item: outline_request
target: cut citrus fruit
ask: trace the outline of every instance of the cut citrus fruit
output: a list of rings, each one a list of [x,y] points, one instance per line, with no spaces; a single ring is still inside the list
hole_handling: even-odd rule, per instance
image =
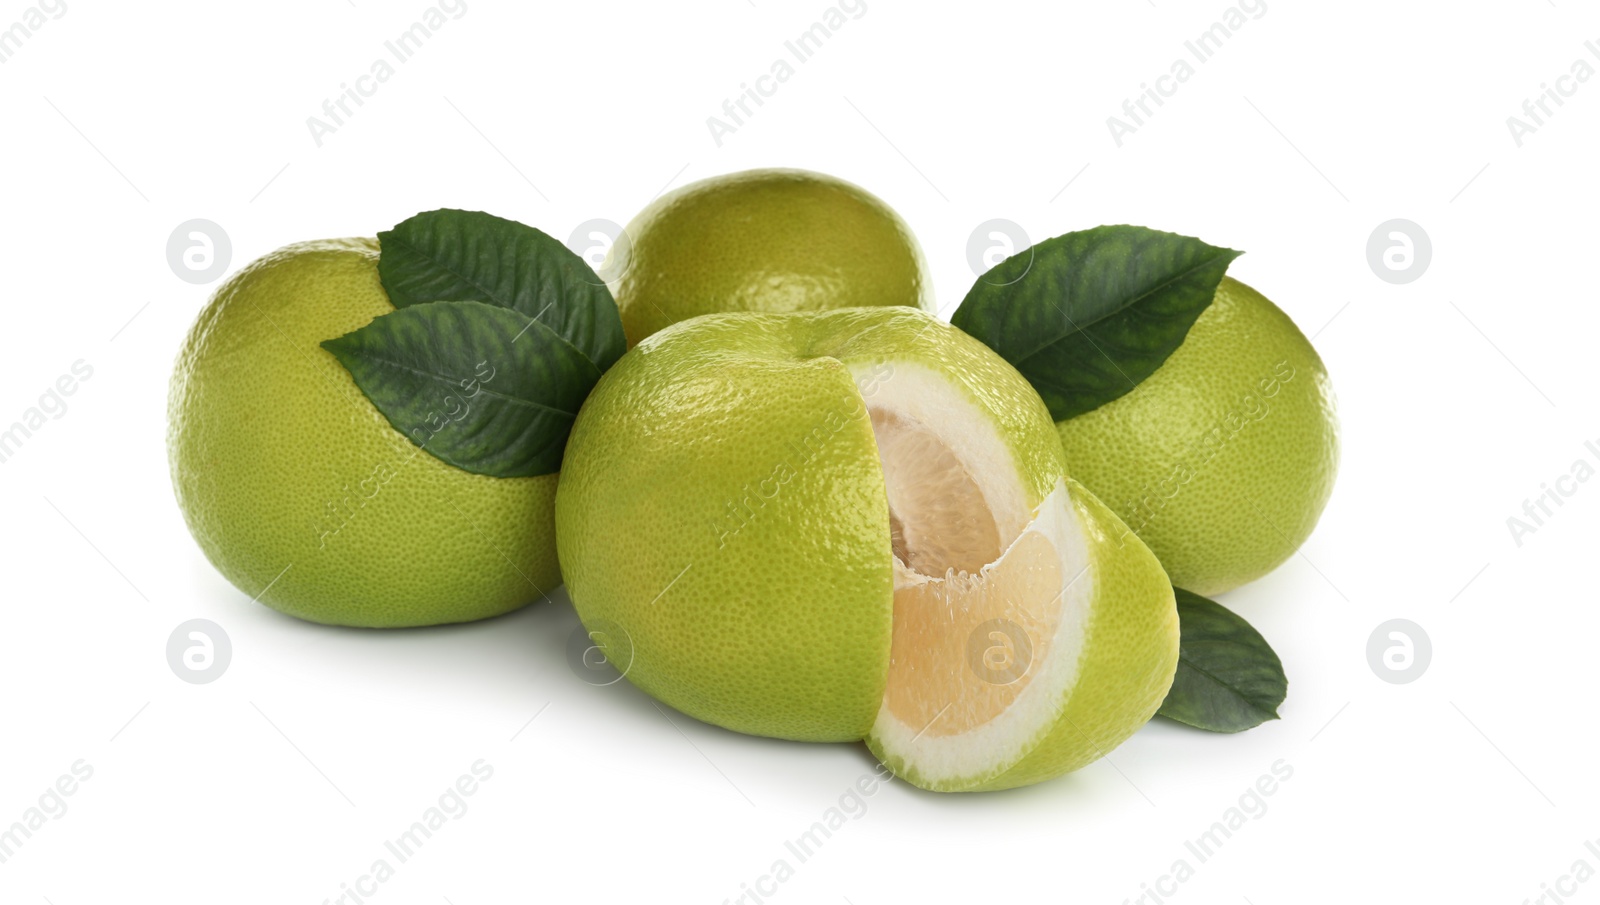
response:
[[[1060,443],[1043,402],[1016,371],[982,344],[929,315],[911,309],[873,308],[810,314],[723,314],[696,318],[656,333],[622,358],[587,399],[570,438],[557,495],[558,552],[571,597],[586,626],[625,638],[632,651],[627,677],[650,694],[692,716],[739,731],[806,740],[868,740],[887,765],[916,784],[943,790],[998,788],[1042,780],[1082,765],[1125,739],[1159,707],[1177,664],[1177,618],[1170,587],[1155,557],[1084,489],[1065,476]]]

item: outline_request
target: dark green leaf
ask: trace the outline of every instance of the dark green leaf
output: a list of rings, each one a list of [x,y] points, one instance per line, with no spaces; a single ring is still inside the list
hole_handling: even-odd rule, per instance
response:
[[[1174,587],[1180,621],[1180,645],[1179,662],[1174,682],[1158,713],[1191,726],[1217,732],[1236,732],[1249,729],[1267,720],[1278,718],[1277,709],[1285,698],[1288,684],[1279,659],[1264,638],[1242,618],[1214,601]]]
[[[435,457],[466,471],[498,477],[532,476],[556,472],[578,409],[601,373],[584,355],[544,324],[515,311],[475,301],[441,301],[397,309],[346,335],[321,343],[345,366],[363,392],[396,429]]]
[[[514,310],[543,323],[578,350],[602,373],[626,351],[619,312],[610,291],[584,260],[555,239],[533,227],[480,212],[443,209],[416,215],[378,235],[380,245],[379,277],[396,308],[444,300],[475,300]]]
[[[1058,421],[1077,416],[1121,397],[1154,372],[1179,347],[1192,324],[1210,303],[1229,263],[1242,252],[1211,246],[1200,240],[1135,226],[1104,226],[1051,238],[1006,259],[977,280],[952,318],[952,323],[991,347],[1029,379]]]

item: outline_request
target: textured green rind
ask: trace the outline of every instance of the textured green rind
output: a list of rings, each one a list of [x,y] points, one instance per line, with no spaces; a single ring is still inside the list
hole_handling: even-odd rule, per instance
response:
[[[805,339],[792,319],[730,314],[727,320],[705,318],[660,332],[624,356],[586,401],[568,442],[557,504],[558,547],[570,596],[588,629],[624,632],[633,649],[626,677],[647,693],[693,717],[741,732],[809,741],[854,741],[870,727],[883,691],[889,653],[892,583],[887,502],[870,423],[846,366],[836,359],[796,355]]]
[[[378,280],[378,245],[369,238],[296,243],[255,260],[222,284],[197,318],[178,357],[169,393],[169,459],[174,491],[191,532],[213,566],[246,595],[288,614],[315,622],[364,627],[415,626],[480,619],[516,609],[561,584],[554,544],[554,505],[557,477],[495,478],[463,472],[422,452],[370,403],[338,360],[318,345],[394,310]]]
[[[1333,489],[1339,457],[1334,394],[1321,358],[1288,316],[1254,289],[1224,277],[1213,302],[1193,325],[1185,342],[1135,391],[1057,426],[1072,474],[1121,517],[1157,555],[1175,584],[1207,597],[1262,577],[1286,560],[1310,535]],[[1280,361],[1296,373],[1270,397],[1264,397],[1259,382],[1272,376]],[[1264,405],[1264,417],[1252,417],[1252,398]]]
[[[1131,736],[1155,714],[1173,680],[1178,660],[1179,626],[1172,588],[1155,557],[1107,508],[1077,482],[1067,478],[1068,491],[1089,544],[1095,587],[1075,685],[1065,691],[1057,718],[1045,722],[1020,759],[987,773],[954,780],[930,780],[900,757],[889,755],[873,737],[868,739],[869,748],[896,775],[921,788],[944,792],[993,791],[1033,784],[1061,776],[1097,760]]]
[[[709,178],[665,194],[634,217],[601,270],[610,280],[630,346],[670,324],[703,314],[747,311],[773,313],[832,310],[853,306],[907,306],[934,311],[932,288],[920,247],[906,223],[883,201],[853,184],[822,174],[800,170],[762,169]]]

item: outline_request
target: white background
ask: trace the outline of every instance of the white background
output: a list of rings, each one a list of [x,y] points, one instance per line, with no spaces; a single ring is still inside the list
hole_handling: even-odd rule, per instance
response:
[[[1505,522],[1600,440],[1594,396],[1597,78],[1518,147],[1505,120],[1600,41],[1600,15],[1573,0],[1484,3],[1269,3],[1119,148],[1105,122],[1225,11],[1225,4],[1135,0],[1096,4],[867,4],[719,147],[705,122],[824,14],[825,3],[499,4],[473,0],[318,148],[305,123],[425,11],[416,3],[135,4],[71,0],[0,67],[2,127],[0,422],[10,424],[80,358],[94,375],[0,470],[4,623],[0,630],[0,825],[9,825],[80,758],[95,772],[0,870],[0,901],[62,905],[111,901],[317,903],[336,898],[478,758],[495,770],[461,815],[376,891],[377,904],[532,901],[725,902],[760,881],[795,839],[873,765],[864,748],[749,739],[658,709],[632,686],[590,687],[568,669],[563,646],[578,622],[564,596],[480,625],[381,633],[323,628],[274,613],[215,574],[188,535],[171,496],[164,445],[166,381],[181,338],[211,289],[178,280],[164,250],[177,223],[206,217],[232,236],[231,270],[289,241],[371,233],[438,206],[485,209],[562,235],[591,217],[625,222],[663,188],[742,168],[783,165],[826,171],[867,186],[906,216],[926,248],[946,317],[974,279],[965,251],[975,225],[1004,217],[1038,238],[1102,223],[1144,223],[1248,251],[1230,271],[1276,300],[1317,343],[1340,395],[1344,460],[1334,499],[1301,556],[1222,601],[1248,617],[1280,652],[1292,682],[1281,720],[1239,736],[1208,735],[1158,720],[1104,760],[1064,779],[1010,793],[943,797],[892,783],[768,897],[784,902],[1130,901],[1160,881],[1178,902],[1526,901],[1559,882],[1580,901],[1600,901],[1600,880],[1561,881],[1600,833],[1595,761],[1596,546],[1600,482],[1587,482],[1519,546]],[[164,654],[173,627],[195,616],[215,620],[233,639],[232,667],[210,686],[179,682]],[[1391,286],[1368,267],[1367,236],[1389,218],[1415,220],[1433,239],[1432,265],[1416,282]],[[1367,663],[1367,636],[1393,617],[1414,619],[1432,637],[1433,663],[1416,683],[1389,685]],[[1186,849],[1280,758],[1294,769],[1267,805],[1202,865]],[[1160,880],[1181,857],[1196,869],[1181,885]],[[0,30],[29,7],[5,0]]]

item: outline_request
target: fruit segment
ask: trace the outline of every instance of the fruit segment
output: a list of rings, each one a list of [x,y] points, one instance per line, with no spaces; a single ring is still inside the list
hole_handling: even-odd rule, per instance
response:
[[[976,573],[952,571],[939,578],[904,571],[897,573],[891,667],[883,704],[868,743],[874,752],[899,775],[918,786],[939,791],[971,791],[1010,788],[1052,778],[1088,764],[1121,743],[1154,714],[1170,685],[1177,663],[1178,623],[1172,593],[1152,554],[1083,488],[1066,479],[1040,506],[1039,513],[998,560]]]
[[[1088,763],[1119,743],[1155,713],[1176,670],[1177,624],[1172,594],[1154,557],[1083,489],[1059,477],[1052,491],[1033,508],[1002,436],[949,382],[915,371],[917,377],[867,399],[887,489],[895,577],[890,665],[883,700],[868,742],[887,765],[916,785],[945,792],[1005,787],[1046,779]]]

